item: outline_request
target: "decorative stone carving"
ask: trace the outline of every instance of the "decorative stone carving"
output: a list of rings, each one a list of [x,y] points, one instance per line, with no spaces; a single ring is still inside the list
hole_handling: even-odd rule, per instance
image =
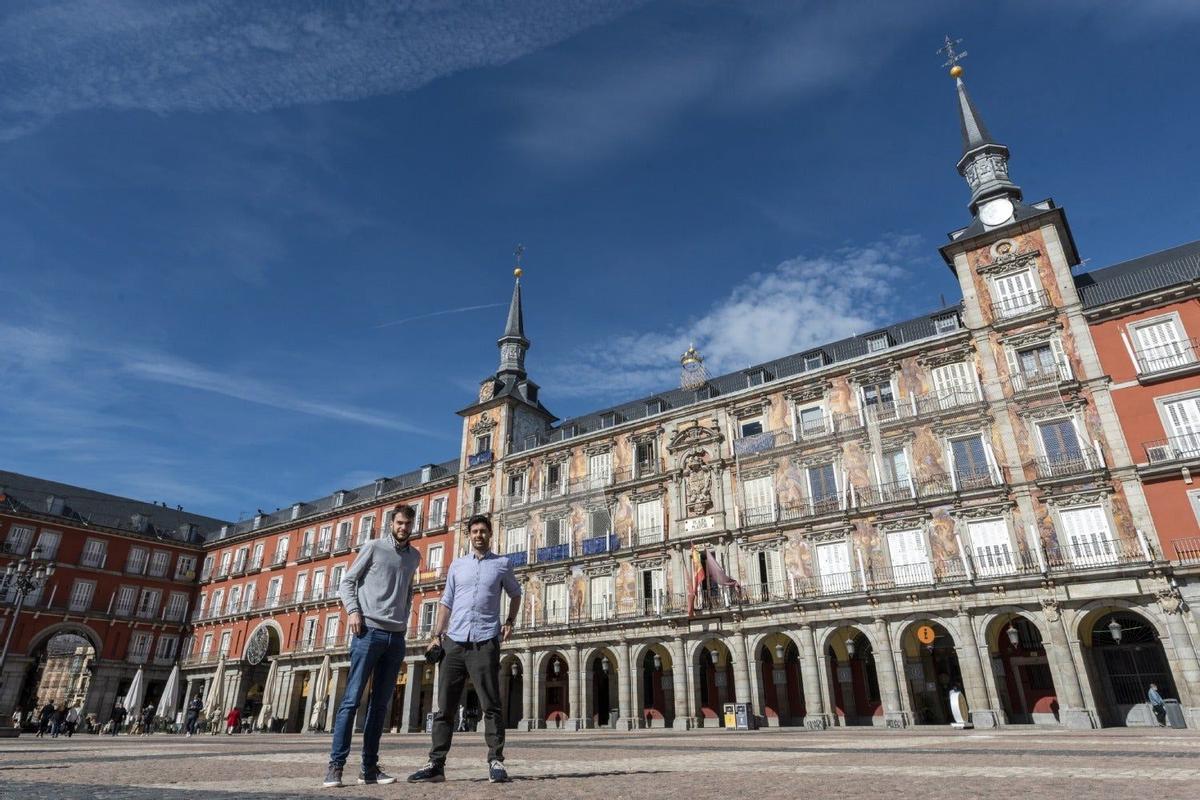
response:
[[[739,542],[739,548],[745,552],[750,553],[756,553],[766,551],[776,550],[784,546],[787,538],[781,534],[777,534],[766,538],[753,541]]]
[[[952,517],[964,519],[975,519],[1002,516],[1016,505],[1010,501],[992,503],[984,505],[965,507],[953,509],[949,512]]]
[[[570,456],[569,450],[562,450],[555,452],[546,454],[544,458],[544,463],[547,465],[562,463],[568,460]]]
[[[631,444],[635,445],[648,442],[656,442],[663,430],[660,426],[650,430],[645,430],[632,433],[628,435],[628,440]]]
[[[864,370],[851,372],[848,377],[849,382],[856,384],[869,384],[887,382],[899,368],[899,364],[893,360],[889,360],[887,363],[873,366]]]
[[[505,476],[512,476],[526,474],[530,466],[528,462],[509,462],[502,465],[502,470]]]
[[[585,455],[597,455],[610,452],[613,448],[614,443],[611,440],[588,443],[584,448]]]
[[[489,432],[496,427],[496,423],[492,416],[484,413],[476,423],[471,426],[469,430],[472,435],[479,435]]]
[[[976,434],[981,434],[989,437],[988,422],[979,420],[968,420],[968,421],[952,424],[932,426],[934,432],[939,436],[948,438]]]
[[[761,397],[730,409],[731,415],[735,418],[740,419],[759,416],[765,411],[763,410],[771,405],[771,397]]]
[[[1036,421],[1065,416],[1083,411],[1087,404],[1086,400],[1081,397],[1073,397],[1061,403],[1051,403],[1030,408],[1018,408],[1018,413],[1021,417],[1032,421]]]
[[[668,556],[660,554],[648,554],[650,555],[641,556],[634,559],[634,566],[638,569],[648,569],[665,566],[669,560]]]
[[[696,424],[677,431],[671,438],[667,446],[668,451],[673,452],[696,449],[698,447],[717,444],[723,441],[724,438],[716,427],[710,428],[698,422]]]
[[[849,539],[854,529],[843,527],[829,530],[817,531],[811,531],[804,534],[803,538],[811,544],[841,541]]]
[[[926,523],[931,518],[927,513],[922,515],[908,516],[889,519],[880,519],[876,520],[875,525],[876,530],[883,534],[898,531],[904,531],[916,529],[923,529]]]
[[[590,578],[601,577],[615,576],[618,571],[618,566],[615,560],[611,560],[601,563],[588,565],[582,568],[584,575]]]
[[[777,469],[778,465],[776,461],[772,460],[767,462],[757,464],[752,467],[739,470],[738,475],[741,480],[749,480],[774,474]]]
[[[974,351],[969,342],[965,342],[952,348],[918,355],[917,364],[928,368],[932,368],[949,364],[972,360]]]
[[[1104,503],[1106,499],[1113,491],[1110,486],[1065,494],[1049,495],[1043,498],[1047,504],[1060,508],[1068,508],[1099,503]]]
[[[1043,614],[1047,622],[1051,623],[1055,623],[1059,621],[1061,617],[1061,608],[1056,598],[1050,597],[1044,597],[1039,599]]]
[[[785,397],[797,404],[802,404],[823,399],[833,385],[827,380],[818,382],[802,385],[786,393]]]
[[[706,462],[704,450],[694,450],[684,457],[683,477],[686,501],[685,506],[690,516],[701,516],[713,508],[712,491],[712,470]]]
[[[1061,326],[1055,321],[1050,323],[1026,330],[1000,340],[1003,345],[1015,349],[1039,345],[1048,342],[1061,334]]]
[[[630,497],[632,502],[637,503],[655,500],[661,497],[665,494],[665,487],[661,484],[650,486],[631,493]]]
[[[836,461],[842,451],[840,446],[830,445],[803,455],[793,456],[790,460],[794,467],[805,468],[827,463],[831,461]]]
[[[976,271],[982,275],[1001,275],[1026,269],[1035,265],[1040,252],[1036,250],[1030,250],[1014,253],[1010,250],[1006,253],[996,253],[999,257],[988,263],[978,265]]]
[[[525,511],[514,513],[507,513],[503,515],[502,519],[505,529],[525,526],[528,524],[530,517],[529,513]]]

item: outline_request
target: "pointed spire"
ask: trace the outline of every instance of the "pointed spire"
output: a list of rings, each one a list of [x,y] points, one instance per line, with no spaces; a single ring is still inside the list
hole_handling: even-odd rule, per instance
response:
[[[515,248],[516,264],[513,270],[514,286],[504,332],[497,343],[500,350],[500,362],[497,376],[513,375],[520,379],[525,377],[524,358],[531,342],[524,336],[523,315],[520,280],[523,272],[520,262],[524,249],[521,244]]]
[[[992,138],[968,93],[965,85],[961,77],[956,77],[956,82],[959,102],[960,122],[964,155],[986,144],[997,144]]]

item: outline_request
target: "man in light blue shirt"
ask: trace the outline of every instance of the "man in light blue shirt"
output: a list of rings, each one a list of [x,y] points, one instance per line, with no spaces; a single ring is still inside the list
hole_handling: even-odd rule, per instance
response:
[[[430,648],[434,654],[438,646],[443,650],[438,689],[438,710],[433,719],[432,746],[427,764],[408,778],[409,782],[440,782],[444,780],[444,765],[452,740],[454,719],[468,674],[481,701],[488,749],[489,781],[506,783],[509,779],[503,764],[505,731],[501,721],[499,682],[500,645],[510,637],[520,608],[521,590],[509,560],[490,551],[492,532],[490,518],[477,514],[469,520],[468,529],[471,551],[450,565]],[[503,590],[510,598],[507,619],[500,621],[500,595]]]

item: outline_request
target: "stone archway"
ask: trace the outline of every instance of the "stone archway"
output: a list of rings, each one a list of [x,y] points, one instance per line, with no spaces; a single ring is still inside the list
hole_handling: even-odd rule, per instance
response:
[[[673,670],[677,668],[668,649],[659,643],[643,646],[634,656],[633,661],[637,665],[636,698],[636,710],[642,724],[648,728],[672,727],[675,716],[675,704],[673,680]]]
[[[1060,706],[1054,682],[1053,670],[1046,651],[1042,631],[1032,618],[1018,611],[1000,614],[990,620],[984,632],[1002,709],[1008,724],[1060,725]]]
[[[1109,606],[1090,610],[1079,622],[1078,635],[1090,676],[1095,704],[1101,723],[1108,726],[1152,726],[1158,724],[1147,702],[1147,694],[1151,684],[1155,684],[1163,698],[1178,698],[1177,685],[1162,642],[1162,633],[1151,618],[1141,611],[1121,606]]]
[[[520,658],[514,654],[508,654],[502,658],[500,668],[500,686],[502,721],[503,726],[508,729],[515,729],[519,726],[524,714],[524,675]]]
[[[619,663],[615,654],[609,648],[598,648],[588,653],[584,661],[585,684],[584,697],[586,718],[585,723],[588,727],[609,728],[616,728],[620,717],[619,672]]]
[[[281,654],[283,637],[278,624],[273,621],[264,621],[247,637],[241,660],[241,677],[239,681],[239,696],[234,701],[248,718],[257,719],[264,705],[270,706],[267,713],[274,714],[274,709],[279,707],[278,695],[282,684],[277,668],[275,677],[270,676],[271,663]],[[334,698],[334,708],[340,698]],[[272,685],[267,685],[269,677]]]
[[[27,712],[34,711],[47,703],[73,703],[82,699],[85,712],[96,711],[101,700],[93,686],[98,659],[102,653],[103,642],[97,633],[87,626],[71,623],[63,623],[48,627],[31,641],[28,650],[30,660],[22,676],[15,707]]]
[[[900,638],[900,648],[904,658],[904,683],[907,688],[913,724],[948,725],[955,721],[952,713],[949,696],[951,689],[962,691],[963,678],[953,634],[942,623],[929,619],[922,619],[908,625]]]
[[[722,640],[711,638],[699,642],[693,651],[693,667],[695,678],[695,696],[698,725],[702,727],[725,727],[724,704],[735,703],[735,682],[732,651]]]
[[[803,684],[799,660],[799,650],[795,642],[782,632],[764,636],[756,646],[756,659],[759,673],[751,678],[759,682],[760,714],[768,726],[803,726],[806,712]]]
[[[570,681],[570,667],[567,658],[557,651],[549,651],[541,660],[539,680],[541,696],[539,700],[540,719],[544,721],[547,728],[563,728],[571,717],[569,693]]]
[[[874,726],[876,717],[883,718],[884,712],[880,687],[876,666],[874,645],[867,633],[856,625],[847,625],[834,630],[826,637],[824,651],[830,667],[832,711],[835,718],[844,726]]]

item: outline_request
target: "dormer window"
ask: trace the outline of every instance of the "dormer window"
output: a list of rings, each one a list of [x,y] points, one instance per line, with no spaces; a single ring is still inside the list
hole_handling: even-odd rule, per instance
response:
[[[490,434],[482,434],[475,437],[475,454],[480,454],[490,451],[491,447],[491,438]]]
[[[879,352],[886,349],[890,346],[890,339],[887,333],[884,333],[872,335],[867,338],[867,347],[868,353],[872,353]]]
[[[613,427],[616,423],[616,412],[606,412],[600,415],[600,428],[606,428]]]
[[[648,415],[662,413],[665,409],[665,402],[660,398],[654,398],[646,402],[646,410]]]
[[[344,504],[346,493],[345,491],[340,490],[334,494],[334,507],[340,507]]]
[[[767,381],[767,374],[765,369],[759,368],[754,369],[746,372],[747,377],[748,387],[752,387],[761,385]]]
[[[933,320],[935,332],[939,334],[949,333],[958,329],[959,325],[957,315],[953,314],[950,314],[938,317]]]
[[[300,503],[294,503],[291,508],[291,519],[293,520],[297,519],[300,515],[302,504]]]
[[[257,514],[253,519],[252,529],[256,530],[260,528],[263,520],[263,514]]]
[[[812,370],[819,369],[826,365],[824,352],[818,351],[816,352],[807,354],[803,356],[803,361],[805,370]]]

